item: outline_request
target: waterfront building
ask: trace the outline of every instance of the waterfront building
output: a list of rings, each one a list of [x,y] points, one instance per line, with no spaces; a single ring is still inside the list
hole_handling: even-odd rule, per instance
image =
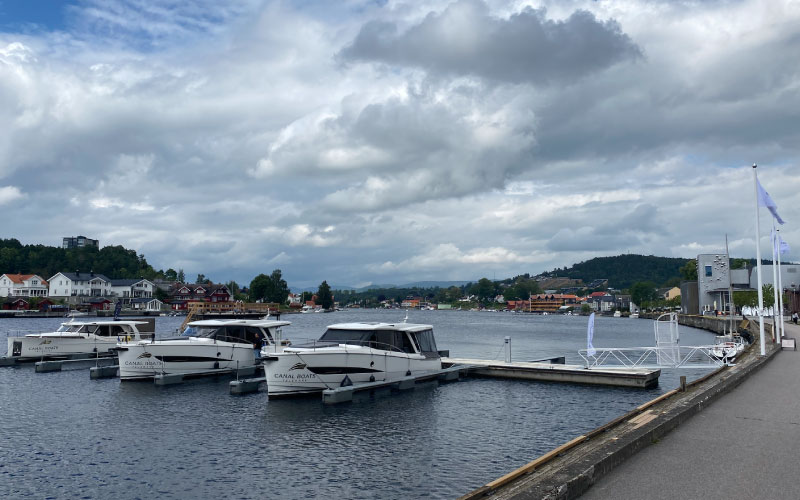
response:
[[[152,298],[156,285],[152,282],[143,278],[136,279],[111,279],[111,293],[117,297],[122,299],[123,304],[131,303],[131,299],[138,298]]]
[[[223,284],[188,284],[176,283],[171,290],[169,294],[169,302],[174,310],[183,310],[187,308],[187,304],[191,301],[212,302],[228,302],[232,301],[232,296],[227,286]]]
[[[74,237],[63,237],[62,244],[62,248],[67,249],[81,248],[91,246],[95,247],[99,249],[99,240],[90,239],[84,236],[78,236]]]
[[[111,280],[104,275],[92,272],[81,272],[77,271],[73,273],[65,272],[60,272],[48,279],[49,285],[48,292],[48,296],[53,297],[79,297],[86,296],[101,297],[111,295]]]
[[[48,282],[37,275],[33,274],[4,274],[0,276],[0,297],[46,297],[48,294]]]
[[[160,300],[150,297],[141,297],[137,298],[134,298],[129,301],[131,309],[138,311],[157,312],[161,311],[164,305]]]
[[[779,269],[781,284],[785,290],[795,290],[800,289],[800,265],[790,264],[782,264]],[[773,265],[762,265],[762,284],[774,284],[773,269]],[[749,281],[749,285],[751,289],[757,289],[757,273],[755,269],[750,272]]]
[[[29,310],[30,307],[28,302],[24,298],[20,297],[13,297],[4,301],[2,307],[3,310]]]

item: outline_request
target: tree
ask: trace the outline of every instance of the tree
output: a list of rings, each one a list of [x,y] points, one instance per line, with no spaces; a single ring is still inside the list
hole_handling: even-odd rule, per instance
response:
[[[640,307],[644,307],[651,302],[657,299],[656,287],[654,283],[647,281],[643,282],[638,282],[633,284],[630,288],[631,300]]]
[[[269,277],[264,274],[260,274],[251,281],[250,288],[250,299],[257,301],[272,302],[281,304],[285,303],[288,297],[289,291],[287,282],[282,279],[281,271],[276,268]]]
[[[698,277],[697,270],[697,264],[696,260],[689,260],[685,265],[680,268],[680,272],[685,281],[697,281]]]
[[[323,309],[331,309],[333,305],[333,296],[330,287],[325,280],[320,285],[317,294],[319,305],[323,307]]]
[[[734,259],[731,259],[731,269],[744,269],[747,267],[748,261],[747,259],[736,258],[732,258]]]
[[[208,284],[212,283],[211,280],[206,278],[204,274],[198,274],[195,283],[198,284]]]
[[[496,294],[495,285],[492,281],[487,278],[482,278],[471,288],[470,292],[478,297],[479,302],[483,303],[487,303],[493,299]]]
[[[178,277],[177,273],[174,269],[170,268],[164,272],[164,279],[170,281],[178,281]]]
[[[183,270],[184,269],[179,269],[177,273],[177,281],[182,282],[180,283],[185,283],[185,274]]]
[[[166,291],[158,287],[156,287],[154,291],[154,297],[159,300],[163,302],[167,300],[169,297],[169,293]]]

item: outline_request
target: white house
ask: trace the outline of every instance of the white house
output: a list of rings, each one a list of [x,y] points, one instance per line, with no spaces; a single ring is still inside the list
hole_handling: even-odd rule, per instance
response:
[[[99,297],[111,295],[111,280],[103,275],[92,272],[77,272],[71,273],[59,272],[48,280],[49,284],[49,297],[91,296]]]
[[[153,282],[143,278],[137,279],[111,279],[111,293],[116,296],[123,299],[123,303],[128,302],[126,299],[142,298],[149,298],[153,297],[156,286]]]
[[[130,305],[133,310],[142,311],[153,311],[157,312],[161,310],[164,304],[160,300],[150,297],[143,297],[139,298],[134,298],[130,300]]]
[[[46,297],[48,294],[48,283],[38,275],[32,274],[4,274],[0,276],[0,296],[5,297],[15,297],[19,296],[26,297]]]

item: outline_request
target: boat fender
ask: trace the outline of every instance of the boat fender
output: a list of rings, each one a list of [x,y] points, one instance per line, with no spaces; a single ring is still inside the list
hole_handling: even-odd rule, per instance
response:
[[[369,380],[371,381],[369,382],[375,382],[375,378],[374,375],[371,375]]]
[[[408,370],[407,369],[406,376],[411,376],[411,372],[412,371]]]
[[[214,369],[219,369],[219,363],[217,360],[214,364]]]
[[[348,387],[353,385],[352,381],[351,380],[348,375],[345,375],[345,376],[340,385],[340,387]]]

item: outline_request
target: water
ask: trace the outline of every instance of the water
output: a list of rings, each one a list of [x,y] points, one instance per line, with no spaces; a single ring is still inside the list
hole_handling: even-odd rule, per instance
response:
[[[363,395],[351,404],[326,406],[318,399],[268,401],[265,392],[239,397],[228,395],[228,377],[193,380],[177,386],[158,387],[150,383],[120,383],[119,379],[90,380],[86,369],[36,374],[32,365],[0,369],[0,413],[4,423],[0,438],[0,495],[4,498],[299,498],[320,497],[380,499],[457,497],[491,480],[677,386],[679,375],[698,376],[705,372],[663,370],[659,387],[647,390],[472,378],[442,386],[431,382],[406,393]],[[576,350],[585,348],[586,318],[449,311],[409,311],[409,322],[433,323],[439,349],[450,349],[452,357],[503,358],[503,338],[510,335],[514,361],[566,355],[568,363],[580,361]],[[294,324],[283,331],[290,338],[318,338],[327,323],[353,321],[401,321],[405,311],[352,310],[328,314],[285,315]],[[653,346],[653,321],[621,318],[597,318],[594,347]],[[60,319],[1,319],[0,345],[5,345],[5,336],[23,330],[53,330]],[[714,334],[681,326],[681,343],[688,345],[709,344]],[[183,318],[157,318],[156,328],[159,335],[171,334]]]

